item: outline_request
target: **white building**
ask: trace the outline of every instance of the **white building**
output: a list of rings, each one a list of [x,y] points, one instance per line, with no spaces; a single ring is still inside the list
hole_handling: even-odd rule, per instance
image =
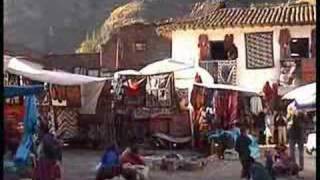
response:
[[[183,62],[202,66],[212,74],[217,83],[229,83],[261,90],[266,81],[278,81],[280,77],[280,69],[285,74],[290,74],[289,69],[282,69],[281,66],[291,66],[295,65],[296,69],[292,68],[296,75],[294,78],[303,79],[301,72],[301,67],[304,62],[314,62],[315,52],[316,4],[301,3],[300,4],[282,5],[270,7],[230,8],[220,8],[204,16],[169,22],[160,24],[159,31],[163,33],[171,33],[172,41],[172,59]],[[284,76],[282,78],[289,82],[288,77]],[[304,82],[299,81],[294,84],[298,85]],[[286,60],[294,64],[284,63]]]

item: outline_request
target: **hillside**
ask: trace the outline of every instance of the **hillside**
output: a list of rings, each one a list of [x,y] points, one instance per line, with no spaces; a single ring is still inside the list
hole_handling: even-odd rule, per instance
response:
[[[19,44],[43,53],[71,53],[75,51],[84,40],[89,45],[106,41],[110,32],[115,28],[134,21],[144,21],[149,22],[165,18],[181,16],[189,13],[193,4],[202,0],[53,0],[4,0],[4,39],[9,43]],[[227,6],[248,6],[252,3],[275,2],[283,2],[283,0],[227,0]]]

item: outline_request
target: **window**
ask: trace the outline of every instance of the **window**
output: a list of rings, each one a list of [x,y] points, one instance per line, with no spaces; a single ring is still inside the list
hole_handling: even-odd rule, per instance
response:
[[[211,59],[216,60],[222,60],[226,59],[224,45],[224,41],[211,41],[209,42],[210,44],[210,51]]]
[[[146,49],[146,43],[142,42],[136,42],[134,47],[135,51],[145,51]]]
[[[308,58],[309,56],[309,39],[307,38],[292,38],[290,41],[290,56],[293,58]]]

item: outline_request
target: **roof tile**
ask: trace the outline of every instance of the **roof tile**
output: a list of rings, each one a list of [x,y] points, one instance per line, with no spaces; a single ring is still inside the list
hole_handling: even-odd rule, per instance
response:
[[[283,5],[271,7],[264,7],[242,8],[227,8],[217,9],[205,16],[192,19],[184,20],[177,22],[166,23],[162,25],[160,24],[160,29],[171,30],[186,28],[204,28],[202,29],[211,28],[219,28],[231,26],[258,25],[301,25],[316,24],[316,5],[312,4],[295,4],[293,5]],[[186,26],[188,24],[191,26]]]

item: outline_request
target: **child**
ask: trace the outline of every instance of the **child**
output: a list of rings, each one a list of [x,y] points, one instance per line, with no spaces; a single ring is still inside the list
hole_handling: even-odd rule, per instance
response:
[[[251,163],[252,161],[250,159],[250,151],[249,147],[252,142],[247,133],[247,129],[243,126],[240,130],[241,133],[239,137],[237,138],[236,143],[235,149],[239,154],[240,161],[242,165],[242,173],[241,177],[243,178],[250,179],[250,171]]]

